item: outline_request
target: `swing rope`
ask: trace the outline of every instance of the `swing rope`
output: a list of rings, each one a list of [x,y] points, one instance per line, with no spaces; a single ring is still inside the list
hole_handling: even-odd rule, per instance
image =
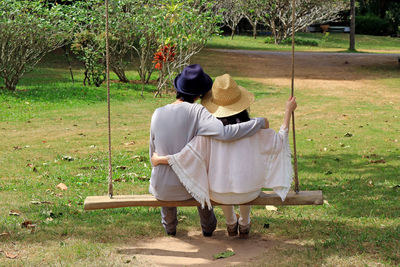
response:
[[[109,1],[105,0],[105,4],[106,30],[105,28],[106,34],[106,76],[107,92],[108,132],[108,167],[109,171],[108,176],[108,194],[111,199],[113,196],[113,186],[112,167],[112,163],[111,130],[111,122],[110,93],[110,74],[109,67],[110,63],[109,44]],[[292,3],[292,43],[291,66],[291,96],[294,97],[294,86],[295,70],[294,66],[295,48],[295,21],[296,17],[295,12],[296,2],[293,0]],[[296,142],[295,129],[295,119],[294,112],[292,112],[292,121],[293,143],[294,169],[295,191],[297,194],[299,191],[298,167],[297,156]]]
[[[294,94],[294,87],[295,69],[294,65],[295,59],[295,18],[296,20],[295,12],[296,4],[295,0],[293,0],[292,3],[292,44],[291,65],[291,95],[293,98]],[[293,142],[293,146],[294,168],[295,191],[297,194],[299,191],[299,185],[298,172],[297,153],[296,146],[295,125],[295,119],[294,110],[292,113],[292,122]]]
[[[110,63],[109,46],[109,12],[108,8],[109,8],[108,0],[105,0],[105,5],[106,27],[105,32],[106,30],[106,69],[107,97],[108,115],[108,165],[109,169],[108,178],[108,194],[111,199],[113,196],[113,188],[112,167],[112,156],[111,149],[112,151],[111,142],[111,119],[110,112],[111,114],[110,105],[110,76],[109,67]]]

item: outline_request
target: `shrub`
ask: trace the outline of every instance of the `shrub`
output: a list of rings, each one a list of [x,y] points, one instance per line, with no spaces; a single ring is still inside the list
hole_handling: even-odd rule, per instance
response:
[[[50,8],[44,8],[41,1],[37,0],[29,0],[31,1],[21,0],[17,1],[13,0],[2,0],[0,3],[0,76],[4,81],[6,89],[11,91],[15,91],[20,78],[27,72],[31,70],[46,54],[60,47],[64,44],[67,37],[68,26],[65,23],[63,7],[59,6],[53,6]]]
[[[392,32],[395,33],[400,34],[400,3],[391,3],[387,11],[386,12],[386,17],[390,23],[391,24]]]
[[[383,19],[375,15],[371,14],[366,14],[368,15],[361,16],[357,16],[356,19],[356,33],[358,34],[379,35],[387,35],[389,30],[390,23],[387,19]]]

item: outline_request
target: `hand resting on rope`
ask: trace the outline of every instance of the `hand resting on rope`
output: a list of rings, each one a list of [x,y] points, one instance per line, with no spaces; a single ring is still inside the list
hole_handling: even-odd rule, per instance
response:
[[[289,128],[289,125],[292,113],[296,110],[297,106],[296,99],[296,97],[290,97],[286,103],[286,106],[284,118],[284,122],[283,124],[284,128]]]

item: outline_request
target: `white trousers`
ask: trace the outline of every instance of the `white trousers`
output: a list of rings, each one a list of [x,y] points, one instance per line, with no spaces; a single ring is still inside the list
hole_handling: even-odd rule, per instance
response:
[[[240,205],[239,207],[240,213],[239,224],[243,226],[247,226],[250,222],[250,212],[251,206],[249,205]],[[235,224],[236,224],[237,220],[236,214],[235,213],[234,206],[221,206],[222,209],[226,220],[226,224],[230,225]]]

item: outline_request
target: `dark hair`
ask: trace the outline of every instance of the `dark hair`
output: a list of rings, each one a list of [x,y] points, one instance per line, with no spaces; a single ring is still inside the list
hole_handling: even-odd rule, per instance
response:
[[[192,103],[194,103],[195,99],[200,96],[194,96],[185,94],[180,92],[176,92],[176,99],[179,99],[185,102]]]
[[[237,123],[246,122],[250,120],[250,118],[247,110],[243,110],[243,111],[237,114],[227,117],[219,117],[218,119],[222,121],[223,125],[235,124]]]

